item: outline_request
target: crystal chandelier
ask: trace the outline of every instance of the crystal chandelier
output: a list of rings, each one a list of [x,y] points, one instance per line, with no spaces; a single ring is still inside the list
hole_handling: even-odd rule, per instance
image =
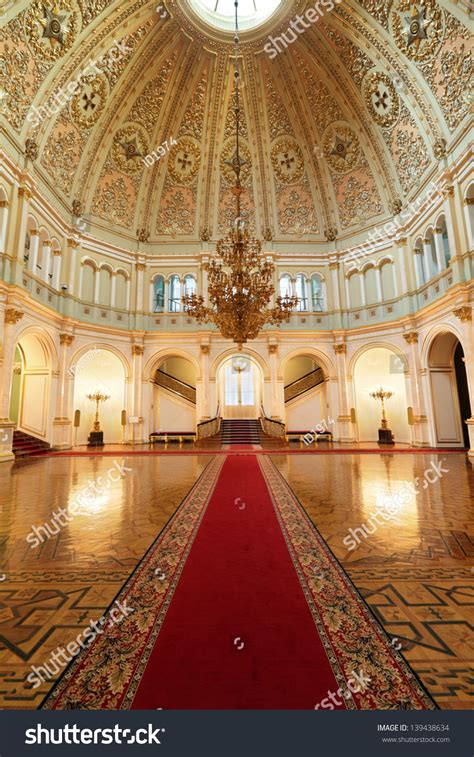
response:
[[[264,324],[278,325],[289,320],[292,311],[298,303],[298,298],[294,296],[277,297],[275,308],[268,307],[275,290],[273,285],[274,265],[263,259],[261,242],[249,234],[241,214],[241,196],[243,192],[241,181],[241,170],[245,162],[240,155],[240,97],[238,0],[235,4],[235,38],[234,102],[236,145],[234,156],[228,163],[235,174],[235,185],[232,190],[236,204],[236,215],[234,224],[227,235],[217,243],[216,252],[204,269],[208,274],[208,294],[211,307],[206,306],[203,297],[193,294],[184,296],[184,311],[195,318],[200,323],[214,323],[224,338],[233,340],[241,351],[243,343],[256,338]]]

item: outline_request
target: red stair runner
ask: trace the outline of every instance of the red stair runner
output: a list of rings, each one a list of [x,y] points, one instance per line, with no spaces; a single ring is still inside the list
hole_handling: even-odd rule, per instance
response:
[[[332,692],[345,691],[339,707],[347,709],[431,709],[434,705],[402,657],[396,652],[271,461],[251,454],[214,459],[124,588],[118,600],[135,610],[124,621],[107,629],[75,661],[44,704],[46,708],[117,709],[314,709]],[[357,673],[371,679],[367,689],[351,694],[346,683]]]

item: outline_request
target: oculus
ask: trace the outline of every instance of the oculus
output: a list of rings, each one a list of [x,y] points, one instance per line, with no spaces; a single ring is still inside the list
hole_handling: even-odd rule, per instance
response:
[[[188,0],[188,4],[197,15],[209,25],[225,31],[234,31],[235,9],[234,0]],[[256,28],[270,18],[282,5],[282,0],[239,0],[239,28],[243,30]]]

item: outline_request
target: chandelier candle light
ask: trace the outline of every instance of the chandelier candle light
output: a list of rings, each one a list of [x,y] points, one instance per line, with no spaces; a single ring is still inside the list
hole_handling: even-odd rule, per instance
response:
[[[385,409],[385,401],[391,398],[394,392],[381,386],[372,391],[369,395],[373,398],[382,402],[382,412],[381,427],[379,430],[379,443],[394,443],[394,438],[392,433],[388,426]]]
[[[203,297],[193,294],[184,296],[184,310],[200,323],[214,323],[224,338],[232,339],[241,351],[243,343],[256,337],[265,324],[279,325],[289,319],[292,311],[298,303],[298,298],[294,296],[277,297],[275,308],[268,307],[275,290],[273,285],[274,267],[271,262],[263,260],[261,242],[249,234],[242,216],[241,197],[243,191],[241,183],[241,169],[245,163],[240,154],[240,122],[241,118],[240,95],[238,1],[235,1],[235,35],[234,102],[236,147],[232,160],[228,162],[235,175],[235,185],[232,190],[236,204],[236,214],[234,225],[225,238],[217,242],[216,251],[210,262],[204,269],[208,274],[208,291],[211,307],[206,306]]]

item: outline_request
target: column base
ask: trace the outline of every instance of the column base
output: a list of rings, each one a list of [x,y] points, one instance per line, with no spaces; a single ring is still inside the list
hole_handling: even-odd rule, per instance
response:
[[[53,422],[53,438],[52,447],[56,450],[64,450],[71,449],[72,447],[71,435],[72,423],[68,418],[55,418]]]
[[[15,456],[12,449],[13,441],[13,433],[16,427],[16,424],[8,419],[0,419],[0,462],[9,462],[15,460]]]

